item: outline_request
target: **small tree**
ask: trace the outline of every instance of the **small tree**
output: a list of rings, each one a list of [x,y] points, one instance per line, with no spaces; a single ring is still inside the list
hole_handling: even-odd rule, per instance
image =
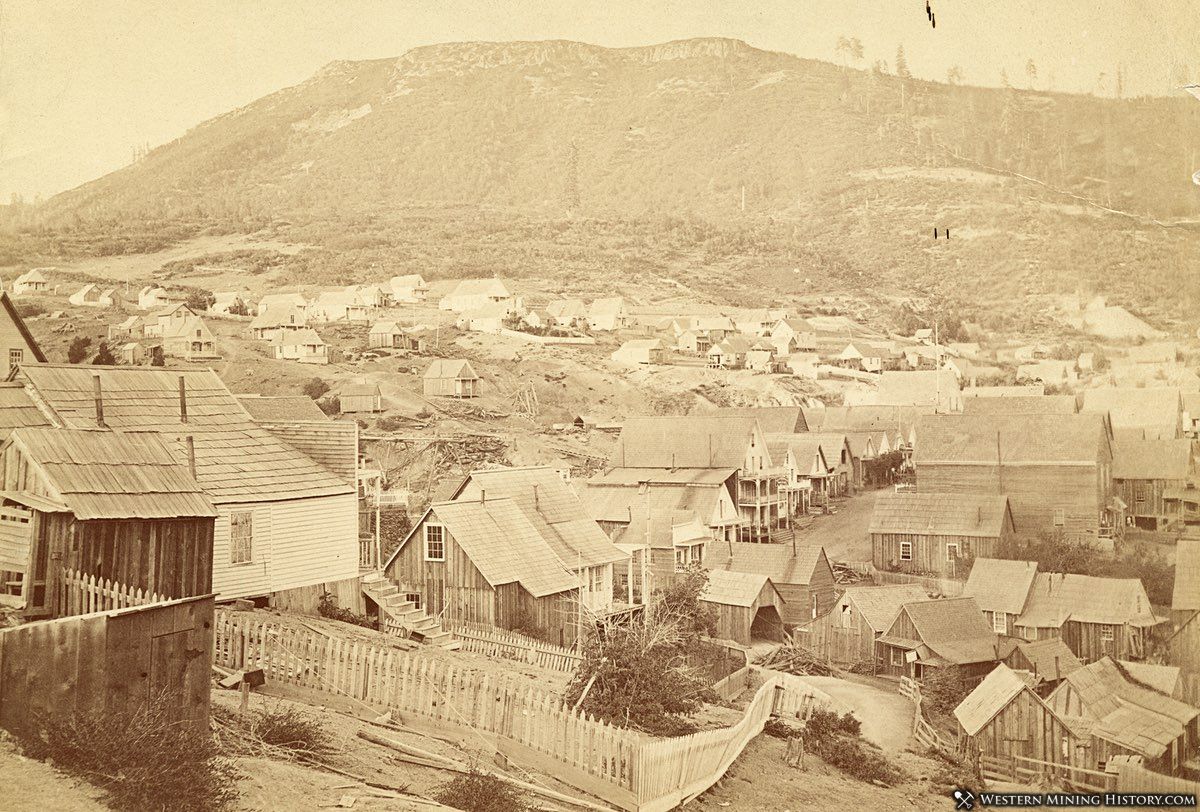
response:
[[[895,67],[896,75],[903,78],[911,78],[911,73],[907,65],[904,49],[901,43],[897,50],[895,62]]]
[[[117,360],[106,341],[102,341],[99,345],[95,356],[92,361],[93,365],[100,365],[111,366],[116,365]]]
[[[301,392],[315,401],[327,393],[330,389],[329,385],[323,380],[317,377],[314,377],[305,382],[301,388]]]
[[[155,345],[150,348],[150,365],[160,367],[165,365],[165,355],[161,345]]]
[[[68,362],[72,364],[78,364],[84,362],[88,355],[88,349],[92,342],[91,338],[83,336],[77,336],[71,342],[68,348],[67,355]]]
[[[204,311],[208,309],[215,300],[215,298],[212,293],[206,290],[196,288],[189,290],[185,303],[191,309],[196,312]]]
[[[1026,62],[1025,70],[1028,80],[1030,89],[1033,89],[1035,83],[1038,75],[1037,66],[1031,58]]]

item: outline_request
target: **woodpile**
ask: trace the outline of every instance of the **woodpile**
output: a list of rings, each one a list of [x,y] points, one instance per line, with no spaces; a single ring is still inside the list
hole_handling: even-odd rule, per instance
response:
[[[843,672],[820,658],[810,650],[796,643],[794,639],[790,639],[782,645],[756,659],[756,664],[769,669],[800,676],[808,675],[815,676],[843,676]]]
[[[867,575],[857,571],[844,564],[836,563],[831,564],[836,584],[850,585],[856,584],[868,579]]]

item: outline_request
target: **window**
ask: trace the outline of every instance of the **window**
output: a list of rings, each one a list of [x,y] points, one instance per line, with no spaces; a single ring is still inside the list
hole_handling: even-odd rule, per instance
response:
[[[993,631],[998,634],[1007,634],[1007,617],[1005,612],[992,612],[992,621]]]
[[[597,593],[603,591],[604,579],[604,568],[600,566],[589,568],[589,588],[591,592]]]
[[[912,561],[912,541],[902,541],[900,544],[900,561]]]
[[[1059,527],[1065,526],[1065,509],[1054,509],[1053,520],[1054,526]]]
[[[23,362],[23,349],[9,349],[9,364],[10,370]]]
[[[1113,625],[1102,625],[1100,631],[1100,638],[1102,642],[1109,643],[1113,643],[1115,636],[1115,631]]]
[[[946,548],[946,557],[948,562],[953,562],[957,560],[959,556],[959,544],[955,543],[947,543]]]
[[[424,530],[425,554],[425,561],[445,561],[445,532],[443,526],[434,524],[426,524]]]
[[[897,667],[903,667],[905,663],[902,649],[892,647],[890,650],[891,652],[891,665]]]
[[[253,530],[252,513],[248,511],[240,511],[230,513],[230,563],[234,565],[252,563],[252,540]]]
[[[675,568],[678,573],[686,570],[692,565],[698,565],[703,561],[704,545],[702,542],[701,544],[681,545],[675,547]]]
[[[845,603],[841,606],[840,625],[845,628],[851,627],[853,622],[853,612],[852,607],[849,603]]]
[[[819,609],[819,596],[814,593],[811,599],[811,618],[815,619],[818,617]]]

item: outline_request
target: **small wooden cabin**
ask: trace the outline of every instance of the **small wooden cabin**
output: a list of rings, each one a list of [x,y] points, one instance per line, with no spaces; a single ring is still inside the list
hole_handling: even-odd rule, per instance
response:
[[[423,376],[423,395],[434,396],[464,398],[478,397],[480,393],[480,379],[468,361],[461,359],[437,359],[430,364]]]
[[[881,673],[893,676],[906,676],[920,680],[932,669],[956,668],[963,678],[970,682],[976,682],[984,677],[1000,658],[998,638],[987,626],[978,607],[970,597],[921,601],[905,604],[887,631],[878,639],[884,663]]]
[[[1014,669],[1031,673],[1034,679],[1033,688],[1040,696],[1046,696],[1057,687],[1063,678],[1084,665],[1059,638],[1049,638],[1044,640],[1019,642],[1005,658],[1004,663]]]
[[[187,466],[176,455],[186,457],[186,449],[173,450],[158,434],[46,428],[18,428],[0,448],[4,465],[0,532],[4,549],[27,551],[21,581],[27,617],[62,615],[63,582],[67,579],[94,578],[176,599],[211,592],[215,508]]]
[[[377,413],[383,411],[382,398],[380,387],[375,383],[364,382],[344,385],[339,393],[340,410],[342,414],[358,413]]]
[[[1192,454],[1192,441],[1187,439],[1141,440],[1124,438],[1114,447],[1113,462],[1113,479],[1115,492],[1127,506],[1126,514],[1135,526],[1143,529],[1160,530],[1177,518],[1167,508],[1164,497],[1166,493],[1183,489],[1194,477],[1196,469]]]
[[[710,544],[708,558],[710,571],[726,570],[734,572],[767,576],[784,601],[781,613],[784,623],[791,626],[809,622],[819,617],[832,607],[837,592],[832,570],[823,547],[812,545],[778,544],[746,542],[725,542]]]
[[[275,358],[282,360],[294,360],[301,363],[316,364],[328,364],[330,360],[328,346],[315,330],[307,327],[297,330],[280,330],[271,341],[274,351]]]
[[[715,609],[717,622],[716,638],[731,640],[748,647],[754,640],[782,641],[784,637],[783,608],[785,601],[767,576],[757,574],[715,570],[708,573],[708,582],[700,600]]]
[[[1069,723],[1035,692],[1033,675],[1028,672],[1014,670],[1002,663],[994,668],[954,710],[961,737],[967,740],[969,752],[975,757],[1007,758],[1022,757],[1064,766],[1087,767],[1079,738]]]
[[[1013,521],[1006,496],[912,492],[883,492],[877,497],[870,527],[874,564],[877,569],[949,577],[964,577],[975,558],[995,558],[1011,541],[1014,531]]]
[[[831,610],[801,629],[803,644],[820,656],[838,664],[868,663],[875,670],[882,664],[877,662],[877,639],[891,626],[904,604],[929,599],[924,588],[916,583],[878,586],[851,586],[846,588]]]

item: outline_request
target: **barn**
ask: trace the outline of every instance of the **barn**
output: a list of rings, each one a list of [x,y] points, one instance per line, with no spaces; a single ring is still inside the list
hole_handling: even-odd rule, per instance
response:
[[[874,565],[876,569],[954,578],[964,576],[976,557],[994,557],[1007,548],[1015,531],[1007,497],[1000,495],[884,491],[877,496],[869,530],[872,546]]]
[[[766,576],[785,601],[781,614],[786,625],[792,626],[808,622],[827,612],[833,604],[837,592],[832,570],[823,547],[812,545],[779,544],[744,542],[730,542],[710,545],[707,563],[711,572],[722,570]]]
[[[784,637],[783,608],[785,601],[766,575],[718,570],[708,572],[708,581],[700,600],[715,610],[717,627],[716,638],[730,640],[748,646],[755,640],[783,641]]]

